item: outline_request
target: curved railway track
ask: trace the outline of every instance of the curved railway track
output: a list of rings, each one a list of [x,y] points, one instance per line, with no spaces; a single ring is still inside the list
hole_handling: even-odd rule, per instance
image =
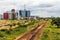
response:
[[[39,24],[33,29],[29,32],[24,35],[20,38],[16,39],[17,40],[38,40],[38,39],[41,34],[42,30],[45,26],[47,22],[48,21],[43,22],[45,23]]]

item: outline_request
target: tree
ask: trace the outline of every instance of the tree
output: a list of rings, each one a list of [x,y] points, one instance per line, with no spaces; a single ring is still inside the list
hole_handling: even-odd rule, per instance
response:
[[[56,24],[58,29],[59,27],[60,29],[60,18],[58,16],[57,18],[53,18],[52,20],[52,24]]]

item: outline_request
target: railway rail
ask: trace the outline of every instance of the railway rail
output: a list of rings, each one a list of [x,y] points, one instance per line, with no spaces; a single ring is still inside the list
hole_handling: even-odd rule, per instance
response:
[[[38,40],[38,38],[41,34],[41,31],[45,26],[47,22],[48,21],[43,22],[45,23],[39,24],[33,29],[21,37],[15,40]]]

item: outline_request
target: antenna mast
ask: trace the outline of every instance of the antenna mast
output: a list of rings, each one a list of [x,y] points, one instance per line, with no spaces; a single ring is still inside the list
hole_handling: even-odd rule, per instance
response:
[[[26,5],[24,3],[24,10],[26,10]]]

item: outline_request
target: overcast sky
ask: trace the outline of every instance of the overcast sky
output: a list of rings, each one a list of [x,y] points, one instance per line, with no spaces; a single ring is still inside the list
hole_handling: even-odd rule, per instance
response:
[[[24,8],[24,4],[26,9],[31,11],[31,15],[33,15],[43,17],[50,17],[51,16],[60,17],[60,0],[0,0],[0,14],[4,14],[3,13],[12,9],[17,9],[15,10],[23,9]]]

